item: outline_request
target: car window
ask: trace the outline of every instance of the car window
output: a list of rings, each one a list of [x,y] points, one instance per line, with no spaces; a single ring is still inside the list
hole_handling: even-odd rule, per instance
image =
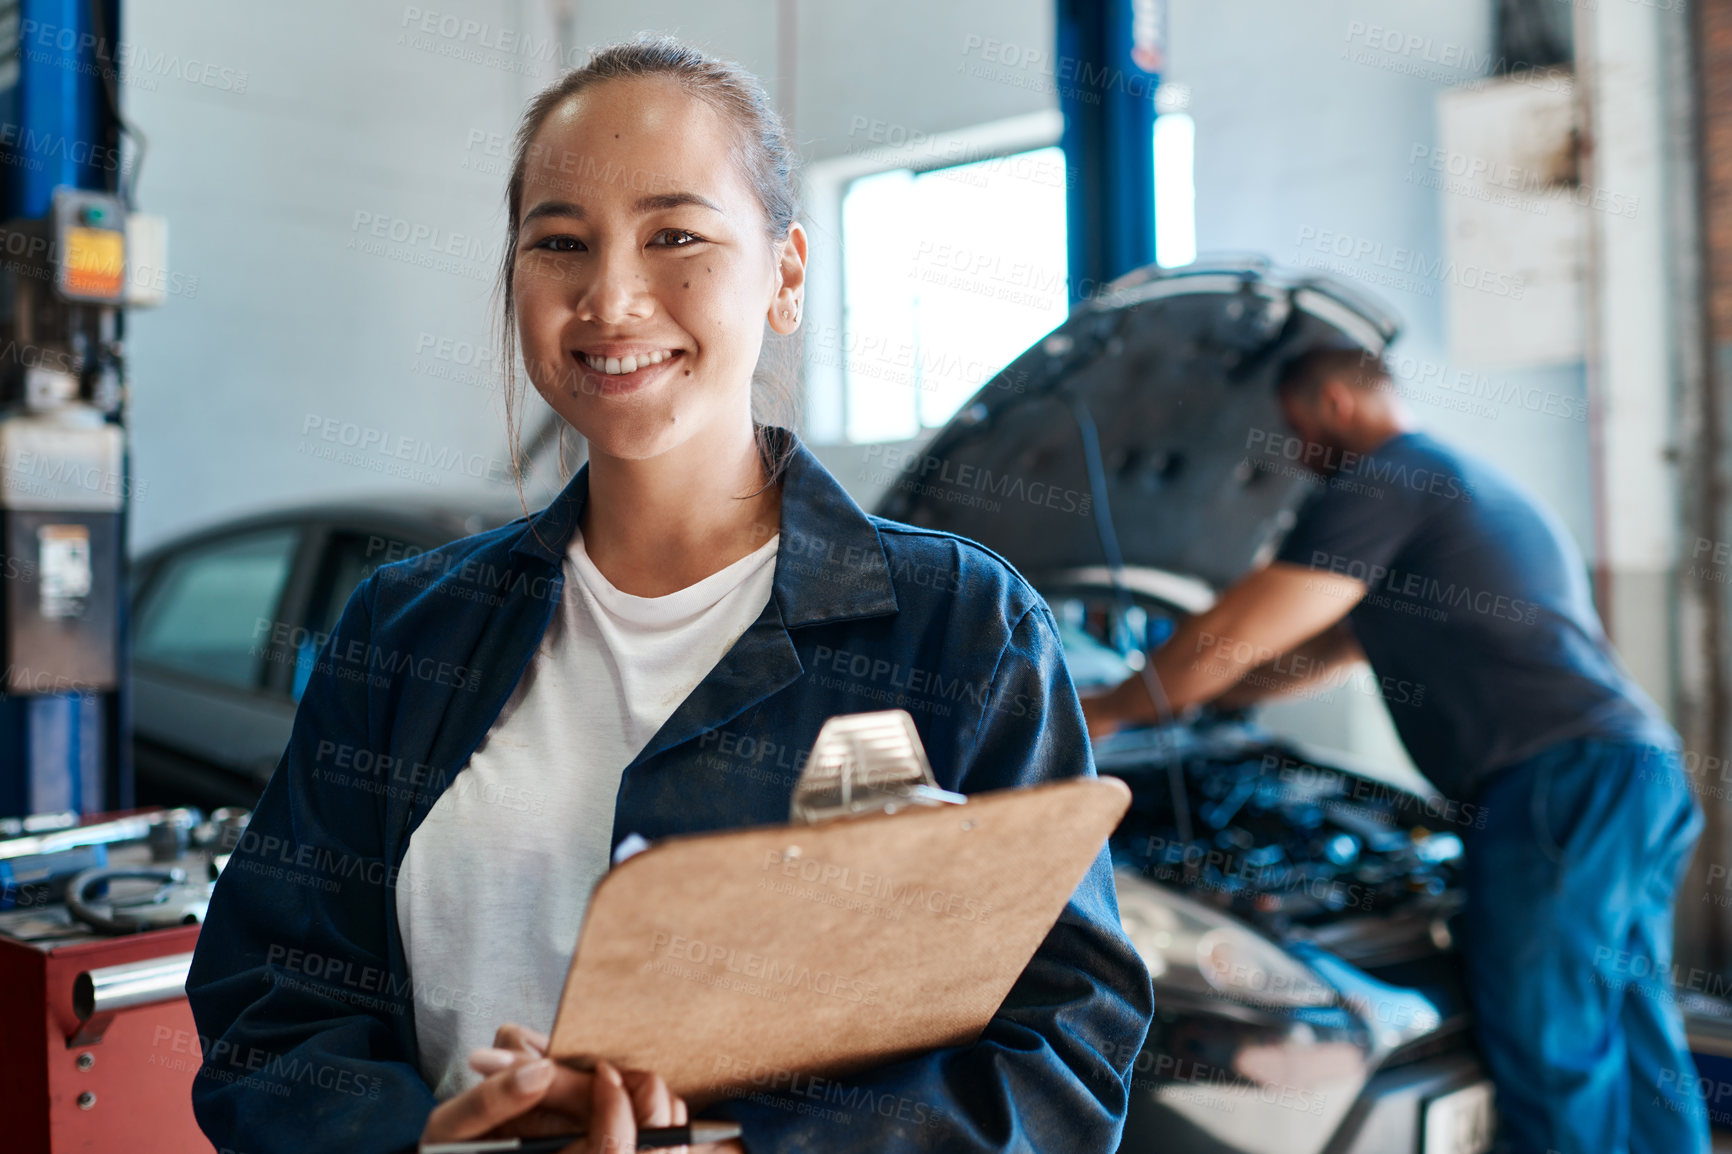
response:
[[[259,688],[282,593],[292,568],[300,530],[291,526],[248,533],[190,547],[163,560],[138,612],[134,654],[137,660],[227,685],[248,689]]]
[[[291,688],[292,698],[298,703],[326,637],[334,627],[354,589],[383,563],[419,553],[423,546],[405,541],[390,534],[337,531],[330,536],[309,604],[305,630],[297,638],[295,674]]]

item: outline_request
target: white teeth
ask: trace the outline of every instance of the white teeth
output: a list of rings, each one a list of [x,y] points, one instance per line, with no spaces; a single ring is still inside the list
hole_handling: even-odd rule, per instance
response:
[[[583,354],[585,361],[591,368],[609,375],[627,374],[635,371],[639,368],[663,362],[673,355],[672,351],[659,350],[652,353],[622,357],[608,357],[604,358],[589,354]]]

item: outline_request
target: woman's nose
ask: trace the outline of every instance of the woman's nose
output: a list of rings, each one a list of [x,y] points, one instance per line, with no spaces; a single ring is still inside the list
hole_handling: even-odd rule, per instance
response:
[[[602,247],[579,283],[576,307],[581,319],[606,324],[647,316],[653,307],[648,273],[633,253],[620,251],[616,246]]]

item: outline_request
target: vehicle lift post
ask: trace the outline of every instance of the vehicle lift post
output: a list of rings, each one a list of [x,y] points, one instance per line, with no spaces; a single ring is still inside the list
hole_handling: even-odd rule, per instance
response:
[[[125,526],[130,485],[125,439],[124,308],[160,303],[166,252],[166,224],[131,211],[133,180],[122,158],[118,60],[119,0],[0,0],[0,305],[0,648],[0,818],[69,811],[90,814],[133,805],[126,667]]]
[[[1155,262],[1154,140],[1155,94],[1165,62],[1167,0],[1058,0],[1053,76],[1063,117],[1061,145],[1068,170],[1072,173],[1067,198],[1068,271],[1071,307],[1097,296],[1110,280]]]
[[[124,309],[160,304],[166,294],[166,224],[132,211],[134,175],[122,161],[118,38],[120,0],[0,0],[0,665],[0,817],[5,835],[64,827],[74,818],[133,806],[128,712],[125,523],[131,488],[125,442]],[[0,861],[0,903],[11,931],[0,939],[0,1146],[49,1154],[95,1149],[174,1154],[206,1145],[192,1114],[190,1089],[203,1057],[181,976],[199,929],[188,925],[110,937],[29,926],[51,912],[37,885],[20,881],[57,855],[47,851]]]

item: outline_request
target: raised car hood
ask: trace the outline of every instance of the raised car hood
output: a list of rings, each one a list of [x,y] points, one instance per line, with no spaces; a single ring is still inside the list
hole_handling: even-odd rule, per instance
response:
[[[1278,271],[1258,260],[1234,263],[1137,270],[1073,311],[1069,319],[990,380],[924,448],[907,461],[876,510],[886,517],[958,533],[994,548],[1034,582],[1107,561],[1090,486],[1080,401],[1098,434],[1105,493],[1123,563],[1199,580],[1218,590],[1267,557],[1288,527],[1309,483],[1294,464],[1264,450],[1265,439],[1286,436],[1273,389],[1282,362],[1323,343],[1381,352],[1400,330],[1394,316],[1327,277]]]

